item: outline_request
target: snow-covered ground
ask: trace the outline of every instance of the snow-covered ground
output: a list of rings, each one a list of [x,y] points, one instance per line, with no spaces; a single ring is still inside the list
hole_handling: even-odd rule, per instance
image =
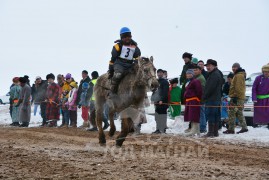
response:
[[[247,127],[249,128],[249,132],[241,134],[228,135],[224,135],[221,130],[220,132],[220,136],[216,138],[215,139],[215,140],[237,144],[235,143],[254,144],[265,146],[269,146],[269,131],[266,126],[263,126],[259,128]],[[168,119],[168,125],[169,129],[167,130],[167,134],[175,136],[180,135],[184,135],[184,130],[188,127],[188,123],[183,122],[183,117],[179,117],[175,120]],[[9,113],[9,105],[0,105],[0,125],[8,126],[11,123],[11,119]],[[155,129],[156,125],[154,120],[154,116],[150,115],[147,115],[147,123],[142,125],[141,132],[142,133],[150,134],[151,133],[156,130]],[[34,116],[33,111],[31,115],[30,127],[38,127],[41,123],[42,122],[41,117],[38,112],[36,116]],[[81,117],[81,110],[78,110],[78,126],[82,125],[83,121]],[[120,130],[120,121],[115,119],[115,123],[117,130]],[[240,131],[240,127],[236,127],[236,131]],[[200,137],[196,137],[194,138],[198,138]]]

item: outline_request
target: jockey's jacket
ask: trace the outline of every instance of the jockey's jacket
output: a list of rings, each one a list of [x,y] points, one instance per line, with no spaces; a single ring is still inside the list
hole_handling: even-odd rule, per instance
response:
[[[110,61],[109,64],[113,65],[116,60],[118,59],[122,59],[126,61],[130,61],[137,60],[141,55],[140,49],[137,47],[137,43],[135,41],[131,40],[131,44],[129,45],[123,45],[121,40],[115,41],[116,44],[113,47],[111,54],[112,56]]]

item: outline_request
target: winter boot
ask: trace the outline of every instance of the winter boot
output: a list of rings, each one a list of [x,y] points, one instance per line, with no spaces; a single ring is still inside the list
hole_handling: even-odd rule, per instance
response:
[[[218,137],[219,135],[218,131],[219,129],[219,124],[218,123],[214,125],[214,137]]]
[[[184,132],[187,133],[191,132],[191,121],[189,124],[188,130],[187,128]]]
[[[191,131],[185,134],[185,136],[188,136],[186,137],[191,136],[192,136],[196,134],[199,136],[200,134],[200,123],[195,123],[193,122],[191,127]]]
[[[223,134],[235,134],[235,131],[233,130],[229,130],[229,129],[225,131],[224,130]]]
[[[20,125],[18,126],[20,127],[28,127],[29,126],[29,122],[24,122]]]
[[[106,130],[110,125],[111,124],[107,123],[105,125],[104,123],[103,130]]]
[[[208,138],[213,137],[214,137],[214,130],[215,124],[213,123],[209,123],[208,126],[208,133],[202,137]]]
[[[243,129],[243,128],[238,132],[236,133],[238,134],[248,132],[248,129]]]

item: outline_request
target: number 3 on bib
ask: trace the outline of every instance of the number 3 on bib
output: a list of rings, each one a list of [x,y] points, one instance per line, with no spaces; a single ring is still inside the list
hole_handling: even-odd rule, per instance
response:
[[[122,46],[121,55],[120,53],[120,58],[128,60],[132,60],[134,55],[135,49],[135,47],[131,46]]]

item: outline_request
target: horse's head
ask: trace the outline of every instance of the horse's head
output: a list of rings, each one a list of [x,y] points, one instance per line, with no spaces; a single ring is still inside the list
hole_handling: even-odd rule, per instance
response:
[[[158,88],[159,84],[157,79],[156,76],[156,69],[153,63],[153,58],[152,56],[149,58],[141,57],[138,61],[139,67],[143,72],[143,76],[144,80],[146,80],[148,87],[148,89],[152,90],[152,91]]]

